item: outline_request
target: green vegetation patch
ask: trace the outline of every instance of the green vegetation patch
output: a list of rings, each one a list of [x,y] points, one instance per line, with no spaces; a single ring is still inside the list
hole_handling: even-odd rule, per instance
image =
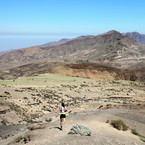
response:
[[[132,134],[139,136],[140,134],[134,129],[131,130]]]
[[[15,140],[16,143],[20,142],[23,138],[22,136],[18,136]]]
[[[132,134],[136,135],[140,137],[140,141],[141,139],[144,143],[145,141],[145,136],[141,135],[134,129],[131,130]]]
[[[83,81],[87,82],[91,82],[94,81],[94,80],[82,78],[75,77],[63,76],[55,74],[39,74],[41,75],[30,77],[20,77],[14,81],[12,80],[0,80],[0,85],[17,85],[21,86],[22,84],[22,86],[29,85],[27,86],[33,85],[38,86],[57,85],[76,85],[82,83]]]
[[[145,141],[145,136],[143,136],[141,137],[140,138],[144,143]]]
[[[128,126],[121,120],[112,120],[111,123],[111,125],[115,128],[119,130],[123,130],[124,131],[128,130]]]

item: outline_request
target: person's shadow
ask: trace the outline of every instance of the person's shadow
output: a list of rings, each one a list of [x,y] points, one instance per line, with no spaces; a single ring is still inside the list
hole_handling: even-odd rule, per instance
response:
[[[53,127],[60,130],[63,130],[59,127]]]

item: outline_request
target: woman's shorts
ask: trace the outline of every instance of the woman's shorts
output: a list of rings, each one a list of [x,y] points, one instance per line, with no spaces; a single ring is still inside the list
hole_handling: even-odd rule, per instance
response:
[[[66,118],[66,115],[65,114],[61,114],[60,117],[60,119],[65,118]]]

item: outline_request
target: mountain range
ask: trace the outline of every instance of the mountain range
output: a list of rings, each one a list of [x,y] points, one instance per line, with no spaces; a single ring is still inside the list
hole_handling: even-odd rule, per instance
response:
[[[142,63],[142,65],[144,65],[145,55],[145,45],[140,44],[136,40],[131,37],[126,35],[122,35],[122,34],[114,30],[113,30],[106,33],[99,35],[95,36],[91,35],[78,37],[74,39],[68,40],[66,40],[59,44],[55,45],[47,45],[24,48],[24,49],[15,50],[1,56],[0,57],[0,70],[3,70],[23,65],[47,60],[55,60],[60,61],[58,60],[71,61],[86,61],[92,63],[100,63],[103,65],[111,66],[112,67],[125,68],[129,68],[138,66],[138,63]]]

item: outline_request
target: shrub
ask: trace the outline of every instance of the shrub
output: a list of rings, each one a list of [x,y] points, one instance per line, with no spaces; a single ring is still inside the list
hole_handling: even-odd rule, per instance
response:
[[[44,121],[48,122],[51,122],[52,120],[52,118],[47,119]]]
[[[98,107],[100,108],[98,109],[100,109],[104,106],[102,105]]]
[[[19,142],[24,138],[22,136],[18,136],[20,137],[17,137],[15,141],[18,143]]]
[[[141,136],[140,138],[144,143],[145,141],[145,136]]]
[[[46,127],[42,125],[37,125],[39,126],[32,126],[27,128],[32,131],[32,130],[43,129]]]
[[[92,132],[92,130],[88,127],[84,125],[80,124],[77,124],[73,126],[68,134],[80,134],[82,136],[91,136]]]
[[[140,141],[141,139],[144,143],[145,141],[145,136],[140,135],[135,129],[133,129],[131,130],[132,134],[136,135],[140,137]]]
[[[131,130],[132,134],[139,136],[141,135],[134,129],[133,129]]]
[[[29,123],[33,124],[36,123],[40,123],[37,121],[35,121],[31,119],[29,119],[25,120]]]
[[[111,125],[115,128],[119,130],[123,130],[124,131],[128,130],[128,126],[126,126],[126,124],[121,120],[112,120],[111,123]]]

